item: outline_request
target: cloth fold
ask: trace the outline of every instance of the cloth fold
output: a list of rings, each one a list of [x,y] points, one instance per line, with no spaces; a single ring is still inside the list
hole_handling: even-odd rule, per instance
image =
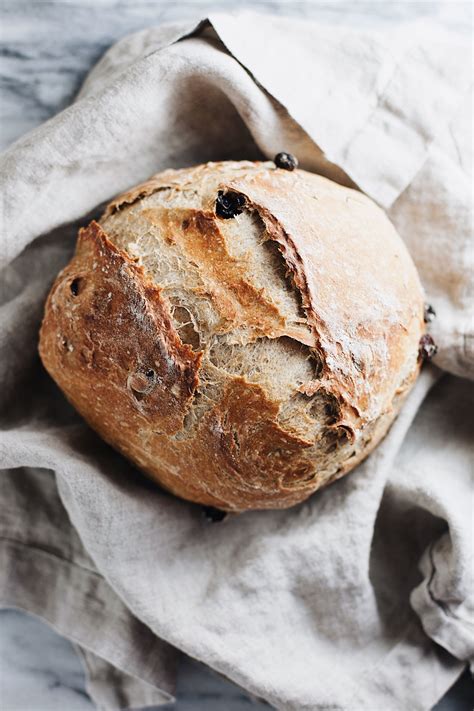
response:
[[[60,633],[76,643],[88,672],[88,690],[100,709],[157,706],[173,700],[176,667],[178,652],[151,633],[149,629],[130,613],[122,601],[99,573],[84,548],[59,498],[54,476],[51,471],[26,468],[3,470],[0,479],[0,500],[2,505],[0,523],[0,606],[19,608],[41,617]],[[135,650],[132,655],[127,654],[129,649]]]
[[[470,259],[471,215],[468,102],[470,46],[461,38],[430,26],[406,25],[401,30],[363,31],[245,13],[235,16],[216,14],[203,23],[153,28],[124,39],[109,50],[88,77],[74,104],[17,142],[0,158],[3,199],[2,278],[0,293],[0,465],[1,604],[21,607],[41,616],[83,648],[93,698],[104,709],[162,703],[173,696],[173,662],[181,649],[281,709],[428,709],[441,697],[473,655],[471,455],[468,424],[472,411],[473,384],[440,371],[473,377]],[[439,315],[431,329],[440,347],[435,367],[426,367],[384,443],[355,472],[292,510],[247,513],[210,527],[196,507],[159,491],[85,426],[41,368],[35,347],[44,299],[52,279],[71,254],[82,214],[96,215],[99,203],[159,170],[208,160],[269,158],[282,149],[296,154],[304,167],[363,190],[386,208],[416,260],[428,297]]]

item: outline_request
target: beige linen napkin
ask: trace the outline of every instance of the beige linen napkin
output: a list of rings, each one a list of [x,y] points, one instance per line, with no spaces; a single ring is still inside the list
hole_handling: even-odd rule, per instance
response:
[[[90,691],[103,709],[164,702],[171,692],[173,647],[198,658],[280,709],[429,709],[474,657],[469,423],[472,407],[473,384],[427,366],[393,428],[378,450],[354,473],[292,510],[237,515],[216,526],[205,522],[199,508],[162,493],[102,442],[76,416],[39,365],[35,349],[43,300],[50,282],[73,248],[74,221],[111,196],[160,169],[214,159],[270,157],[282,149],[295,153],[303,166],[360,188],[386,208],[410,248],[438,317],[431,329],[440,346],[436,364],[456,375],[473,376],[472,323],[470,316],[470,123],[466,115],[469,85],[469,45],[435,27],[409,25],[395,31],[359,31],[247,14],[213,16],[198,27],[170,26],[141,32],[117,43],[90,73],[76,103],[13,145],[0,160],[3,187],[2,290],[0,331],[2,404],[0,420],[1,603],[21,606],[41,615],[83,647],[96,680]]]

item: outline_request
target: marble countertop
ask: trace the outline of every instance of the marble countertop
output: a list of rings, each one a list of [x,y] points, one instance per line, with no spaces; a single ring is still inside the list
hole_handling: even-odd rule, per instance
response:
[[[72,644],[57,634],[36,618],[14,610],[1,610],[0,615],[0,708],[4,711],[93,711],[94,707],[85,690],[85,680],[83,668]],[[270,707],[247,696],[238,687],[226,681],[195,661],[183,657],[179,670],[175,704],[159,707],[173,711],[267,711]],[[467,671],[448,694],[438,703],[433,711],[472,711],[474,698],[472,681]]]
[[[211,11],[249,7],[269,12],[362,26],[399,23],[416,18],[441,18],[444,24],[464,32],[469,31],[470,3],[442,1],[368,2],[360,0],[319,2],[315,0],[235,0],[231,3],[163,0],[3,0],[0,9],[1,35],[0,58],[0,150],[4,149],[20,136],[63,108],[72,100],[88,70],[114,41],[131,32],[156,24],[190,18],[200,19]],[[91,711],[94,707],[85,690],[84,672],[72,644],[59,636],[39,620],[15,610],[2,610],[0,614],[0,706],[3,711]],[[193,661],[184,658],[179,671],[176,711],[242,711],[246,709],[269,709],[267,705],[251,699],[235,686]],[[467,672],[436,707],[436,711],[467,711],[473,708],[474,687]]]

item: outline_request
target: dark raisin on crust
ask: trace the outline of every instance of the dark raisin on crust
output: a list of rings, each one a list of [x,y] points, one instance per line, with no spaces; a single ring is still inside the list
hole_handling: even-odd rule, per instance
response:
[[[431,335],[430,334],[426,334],[421,337],[419,344],[419,359],[424,360],[430,361],[436,354],[438,349]]]
[[[227,513],[214,507],[210,506],[203,507],[203,514],[207,520],[213,523],[219,522],[223,520],[227,517]]]
[[[429,323],[433,321],[436,316],[436,312],[432,305],[428,304],[425,304],[424,311],[424,321],[425,323]]]
[[[70,289],[71,293],[75,298],[79,293],[79,286],[80,280],[79,278],[75,278],[70,284]]]
[[[296,157],[289,153],[285,152],[280,152],[275,156],[274,161],[276,167],[282,169],[286,170],[291,171],[295,170],[298,166],[298,161]]]
[[[245,202],[244,196],[238,193],[230,191],[229,192],[219,191],[218,194],[215,205],[216,215],[224,219],[229,219],[233,218],[237,215],[242,213]]]

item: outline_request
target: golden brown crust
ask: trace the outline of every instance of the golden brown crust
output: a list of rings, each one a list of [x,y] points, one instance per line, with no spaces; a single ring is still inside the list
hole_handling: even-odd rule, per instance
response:
[[[75,256],[58,277],[48,297],[40,340],[40,354],[47,368],[71,401],[94,428],[107,440],[115,443],[114,428],[119,428],[123,435],[121,449],[132,456],[141,448],[140,432],[159,420],[159,430],[170,435],[179,431],[198,381],[197,376],[201,356],[180,341],[173,327],[167,305],[161,298],[159,288],[147,282],[142,270],[124,253],[116,249],[96,222],[92,222],[88,227],[80,231]]]
[[[288,325],[277,307],[265,294],[264,290],[247,278],[238,261],[229,255],[224,237],[216,223],[215,215],[201,210],[176,208],[172,211],[153,208],[142,209],[141,215],[152,225],[157,225],[163,238],[170,243],[178,244],[188,260],[197,265],[201,275],[208,285],[208,293],[222,319],[221,332],[245,326],[252,328],[256,337],[263,336],[274,338],[285,335],[311,346],[315,343],[307,328]]]
[[[227,187],[245,195],[250,205],[258,210],[272,238],[280,244],[289,269],[293,272],[323,363],[323,370],[317,382],[308,385],[308,391],[314,392],[322,387],[343,398],[346,417],[351,420],[354,415],[368,421],[390,408],[393,395],[408,356],[417,350],[423,320],[423,299],[418,275],[409,254],[385,214],[363,195],[347,188],[337,187],[327,179],[300,171],[284,173],[276,184],[272,172],[266,171],[253,176],[248,180],[232,180]]]
[[[42,362],[76,408],[103,437],[169,490],[184,498],[230,510],[288,507],[305,499],[311,492],[350,471],[383,437],[418,373],[418,343],[423,330],[423,295],[413,263],[385,214],[363,195],[305,171],[285,172],[269,164],[228,162],[163,173],[110,203],[100,226],[94,222],[81,231],[74,260],[60,273],[47,301],[40,341]],[[304,318],[291,318],[271,290],[261,284],[247,251],[238,256],[231,248],[237,225],[217,217],[214,211],[217,190],[236,192],[245,197],[245,210],[263,225],[264,240],[276,244],[300,303]],[[137,265],[131,244],[138,231],[153,235],[153,250],[166,249],[179,262],[179,286],[192,302],[212,311],[208,335],[200,332],[199,346],[186,344],[173,310],[174,285],[157,284],[150,260]],[[301,381],[286,379],[276,360],[273,374],[271,358],[280,351],[296,362]],[[252,381],[245,349],[254,344],[269,362]],[[240,373],[222,355],[224,346],[243,359]],[[278,389],[270,377],[286,385]],[[116,219],[123,210],[125,222]]]

